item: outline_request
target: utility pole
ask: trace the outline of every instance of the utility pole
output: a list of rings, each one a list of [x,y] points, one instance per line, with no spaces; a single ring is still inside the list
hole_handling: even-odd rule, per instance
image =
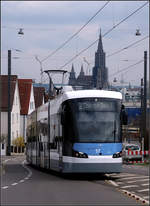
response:
[[[7,156],[11,156],[11,98],[10,94],[11,84],[11,50],[8,50],[8,135],[7,150]]]
[[[148,119],[149,131],[149,150],[150,148],[150,65],[149,67],[149,93],[148,91],[149,99],[149,115]],[[149,156],[150,158],[150,155]]]
[[[148,144],[147,140],[147,136],[146,132],[147,134],[146,128],[147,130],[147,120],[146,122],[147,116],[147,51],[144,51],[144,90],[143,105],[143,125],[144,125],[143,129],[144,145],[144,150],[145,150],[149,149],[146,147],[148,147],[147,142]]]
[[[141,114],[140,125],[140,129],[141,133],[140,131],[141,135],[140,140],[141,146],[141,150],[143,150],[143,88],[144,84],[143,81],[143,77],[141,80]]]

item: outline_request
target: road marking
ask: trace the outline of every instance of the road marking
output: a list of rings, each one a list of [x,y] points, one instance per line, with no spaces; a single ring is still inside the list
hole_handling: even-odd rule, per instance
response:
[[[135,174],[124,173],[122,174],[104,174],[108,177],[125,177],[130,176],[128,177],[135,176]]]
[[[109,180],[107,181],[116,187],[118,186],[118,184],[111,180]]]
[[[131,183],[143,181],[148,181],[150,179],[141,179],[139,180],[129,181],[126,183]]]
[[[143,186],[149,186],[149,183],[145,183],[147,184],[140,184]]]
[[[144,192],[149,191],[149,187],[148,189],[138,190],[138,192]]]
[[[27,170],[28,171],[28,175],[23,179],[17,182],[12,183],[10,186],[5,186],[1,187],[2,189],[6,189],[10,187],[11,186],[14,186],[20,184],[18,183],[22,183],[29,179],[32,175],[32,171],[26,166],[25,167],[26,160],[24,160],[21,164],[23,168]],[[13,158],[15,159],[8,159],[4,161],[4,163],[8,162],[10,160],[15,160],[16,162],[17,158]]]
[[[19,182],[21,183],[25,181],[26,180],[20,180]]]
[[[139,187],[138,185],[129,185],[127,186],[122,186],[121,188],[123,189],[128,188]]]
[[[19,183],[12,183],[14,184],[10,184],[13,186],[17,185]]]
[[[134,179],[142,178],[146,178],[148,176],[136,176],[134,177],[130,177],[122,178],[123,180]]]
[[[142,198],[146,199],[149,199],[149,196],[145,196]]]
[[[127,174],[129,173],[125,174],[127,173],[118,175],[118,177],[129,177],[127,176],[131,177],[136,175],[134,174]],[[116,176],[117,176],[117,175],[116,174]]]
[[[6,189],[10,186],[5,186],[3,187],[2,188],[2,189]]]

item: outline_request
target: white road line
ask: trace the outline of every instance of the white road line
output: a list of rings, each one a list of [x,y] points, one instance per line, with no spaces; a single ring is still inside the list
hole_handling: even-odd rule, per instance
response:
[[[149,181],[149,177],[148,179],[143,179],[131,181],[126,182],[128,183],[133,183],[143,181]]]
[[[12,183],[14,184],[10,184],[13,186],[17,185],[19,183]]]
[[[147,176],[137,176],[133,177],[130,177],[122,178],[122,180],[135,179],[143,178],[147,178]]]
[[[127,186],[122,186],[121,188],[123,189],[128,188],[139,187],[138,185],[129,185]]]
[[[117,187],[118,185],[118,184],[111,180],[108,180],[108,182]]]
[[[19,182],[21,183],[25,181],[26,180],[20,180]]]
[[[121,174],[117,176],[116,174],[116,177],[130,177],[135,176],[135,174],[131,174],[127,173],[128,174]]]
[[[6,189],[10,186],[5,186],[3,187],[2,188],[2,189]]]
[[[142,198],[146,199],[149,199],[149,196],[145,196]]]
[[[143,186],[149,186],[149,183],[145,183],[147,184],[140,184]]]
[[[23,179],[21,180],[17,183],[18,182],[13,183],[9,186],[0,187],[3,189],[6,189],[10,187],[10,186],[14,186],[20,183],[26,182],[24,181],[27,180],[32,176],[32,171],[25,165],[26,161],[25,159],[22,163],[22,167],[27,170],[29,174]],[[10,160],[17,160],[17,158],[13,158],[15,159],[8,159],[3,162],[5,163]]]
[[[149,187],[148,189],[138,190],[138,192],[144,192],[149,191]]]
[[[111,174],[113,175],[109,174],[106,174],[106,176],[107,176],[110,177],[108,176],[115,177],[124,177],[131,176],[135,176],[135,174],[123,173],[121,174]]]

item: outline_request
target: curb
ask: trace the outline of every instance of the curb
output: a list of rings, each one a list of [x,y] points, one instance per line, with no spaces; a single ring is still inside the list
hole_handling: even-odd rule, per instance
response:
[[[143,202],[141,203],[149,205],[149,201],[144,199],[137,195],[135,195],[135,194],[130,192],[126,190],[119,189],[119,191],[120,191],[126,195],[133,198],[138,201]]]

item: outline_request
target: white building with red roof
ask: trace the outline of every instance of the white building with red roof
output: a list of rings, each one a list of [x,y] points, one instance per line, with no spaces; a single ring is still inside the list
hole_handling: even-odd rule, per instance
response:
[[[13,145],[13,140],[20,136],[20,108],[21,110],[19,91],[18,86],[18,82],[16,74],[11,76],[10,85],[10,98],[11,116],[11,145]],[[0,115],[1,119],[0,123],[1,129],[0,133],[1,139],[1,153],[3,156],[6,152],[6,144],[8,136],[8,76],[6,75],[1,75],[0,78],[0,86],[1,92],[0,90],[1,97],[1,101],[0,108],[1,112]]]

